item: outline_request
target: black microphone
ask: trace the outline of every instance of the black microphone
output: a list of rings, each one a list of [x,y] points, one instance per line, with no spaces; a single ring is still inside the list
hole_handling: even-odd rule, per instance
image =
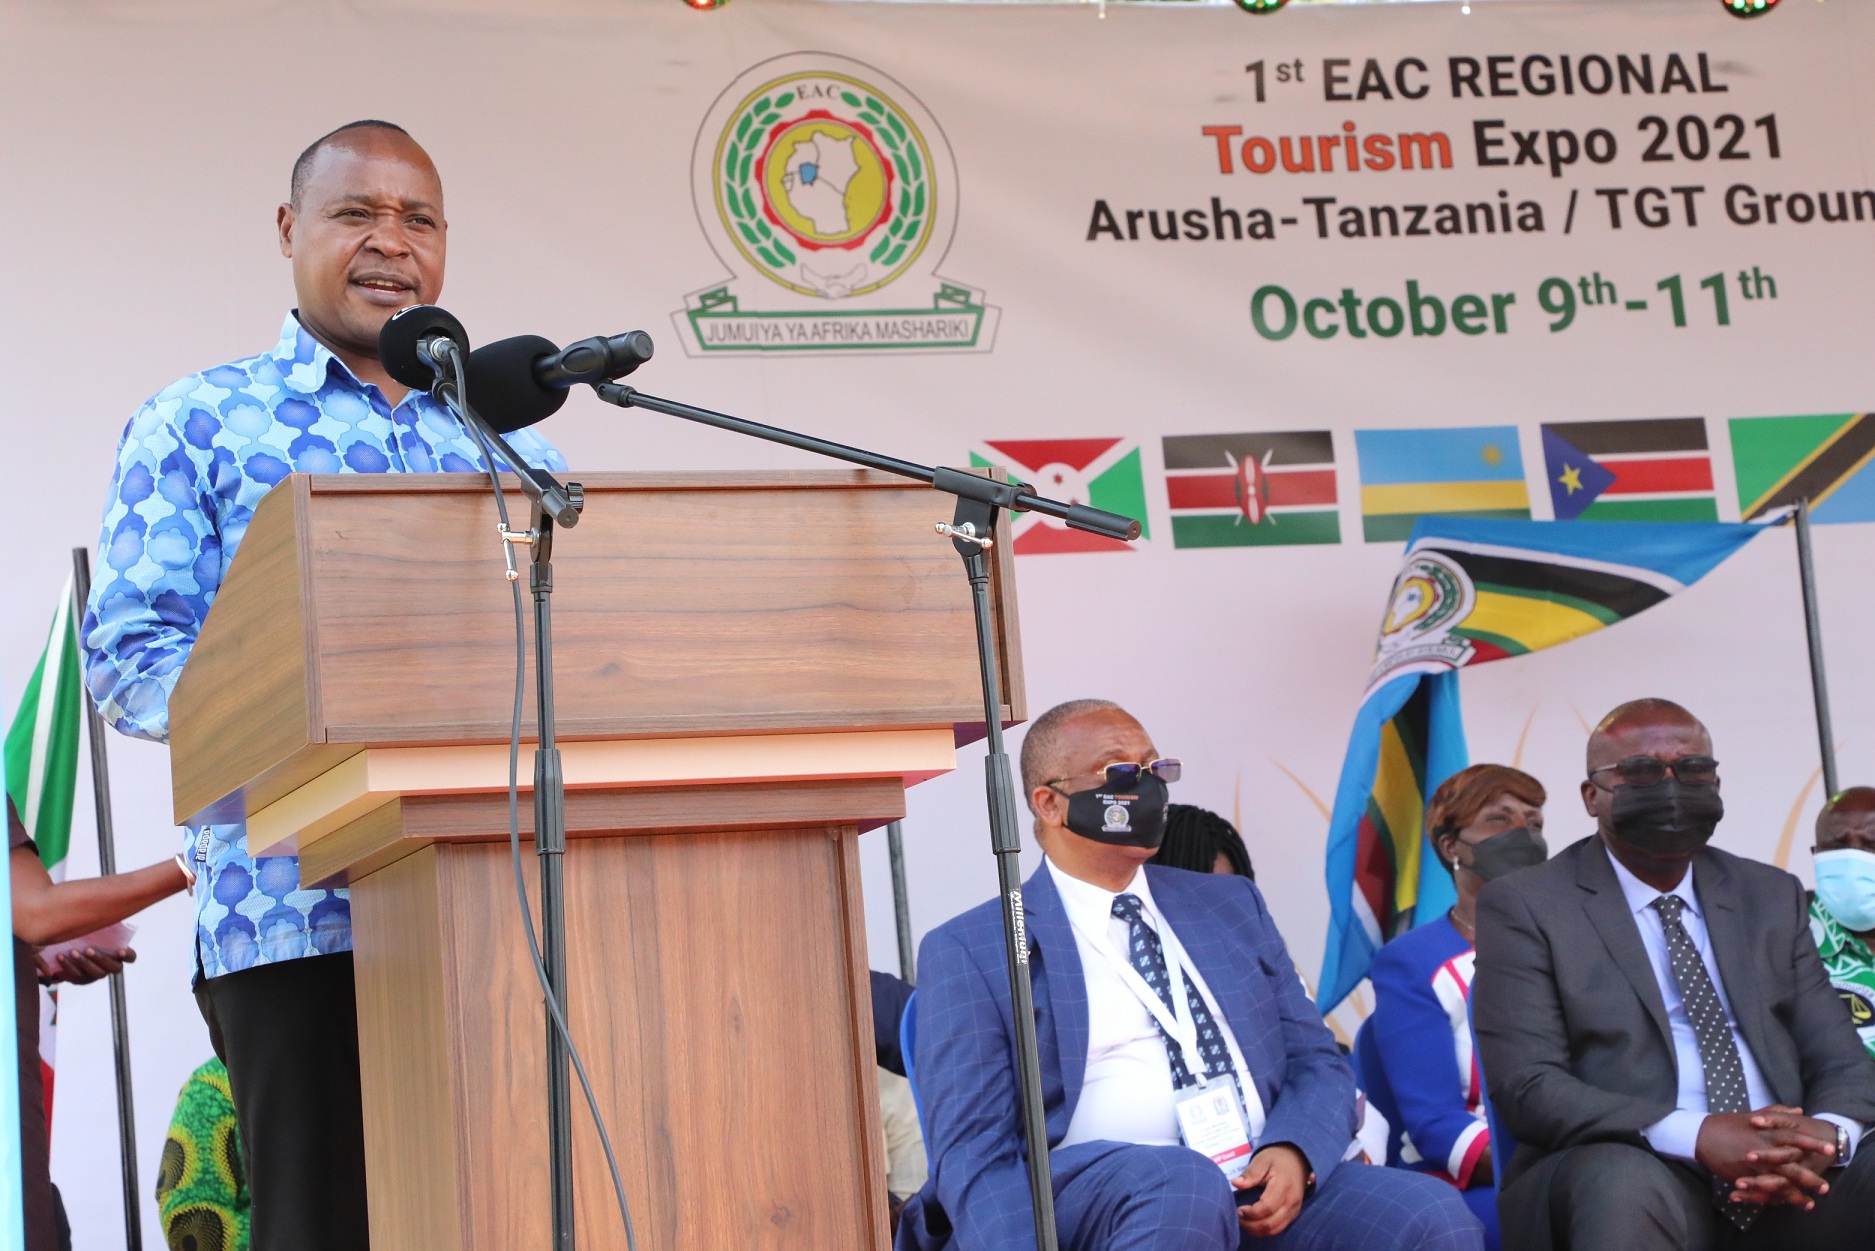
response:
[[[654,349],[650,336],[641,330],[615,336],[590,338],[561,349],[545,338],[529,335],[512,337],[478,348],[466,357],[467,385],[479,411],[498,432],[505,434],[544,420],[564,405],[569,387],[623,377],[651,358]]]
[[[451,355],[469,356],[469,342],[466,331],[458,319],[438,306],[414,305],[398,311],[386,322],[380,333],[380,361],[387,374],[402,385],[417,390],[428,390],[442,373]]]

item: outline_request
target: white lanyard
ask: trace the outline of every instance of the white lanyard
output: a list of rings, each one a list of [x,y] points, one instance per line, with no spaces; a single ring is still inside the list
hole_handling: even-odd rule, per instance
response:
[[[1075,929],[1101,954],[1155,1019],[1170,1039],[1178,1045],[1185,1060],[1187,1071],[1201,1078],[1204,1066],[1198,1044],[1197,1029],[1182,982],[1190,962],[1170,929],[1152,908],[1154,919],[1161,922],[1157,930],[1172,989],[1173,1007],[1169,1009],[1160,995],[1151,989],[1130,961],[1113,950],[1104,926],[1091,933],[1076,920]],[[1207,1002],[1217,1020],[1217,1008]]]

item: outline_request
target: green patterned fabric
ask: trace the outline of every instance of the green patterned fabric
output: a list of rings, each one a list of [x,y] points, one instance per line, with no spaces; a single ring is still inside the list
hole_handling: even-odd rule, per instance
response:
[[[241,1157],[240,1142],[226,1068],[213,1058],[191,1074],[181,1091],[163,1148],[156,1190],[165,1241],[171,1251],[248,1251],[251,1203]]]
[[[1811,930],[1830,981],[1840,996],[1866,1048],[1875,1057],[1875,955],[1866,943],[1842,926],[1819,899],[1812,898],[1810,909]]]

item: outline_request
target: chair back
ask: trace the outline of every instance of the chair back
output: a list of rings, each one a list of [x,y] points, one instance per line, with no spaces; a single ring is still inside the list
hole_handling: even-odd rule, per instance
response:
[[[1371,1107],[1387,1121],[1388,1132],[1385,1165],[1399,1166],[1403,1128],[1397,1103],[1379,1056],[1378,1046],[1372,1028],[1373,1022],[1370,1016],[1357,1031],[1351,1057],[1357,1080]]]
[[[925,1134],[928,1142],[928,1131],[923,1114],[915,1070],[915,1050],[917,1023],[917,995],[915,989],[905,1002],[899,1024],[899,1042],[906,1075],[910,1085],[921,1132]]]

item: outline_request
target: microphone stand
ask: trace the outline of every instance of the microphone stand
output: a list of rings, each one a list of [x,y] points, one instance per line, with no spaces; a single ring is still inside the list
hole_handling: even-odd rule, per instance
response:
[[[568,1021],[564,883],[565,827],[564,777],[555,734],[556,719],[552,656],[552,551],[555,526],[570,527],[578,523],[584,493],[579,483],[560,484],[549,472],[530,466],[459,394],[452,371],[441,368],[431,392],[479,435],[485,448],[494,447],[511,468],[532,505],[530,529],[519,533],[502,526],[500,534],[508,556],[509,580],[519,580],[512,553],[516,543],[530,548],[530,585],[534,606],[538,741],[535,756],[533,804],[540,887],[542,961],[550,991],[563,1019]],[[548,1111],[552,1205],[552,1251],[575,1251],[571,1094],[568,1047],[554,1021],[553,1006],[546,1008]]]
[[[1000,717],[1002,695],[996,656],[989,573],[984,553],[991,545],[999,512],[1008,507],[1057,517],[1077,528],[1124,541],[1139,537],[1138,522],[1084,505],[1064,503],[1028,493],[1019,486],[948,468],[926,466],[646,394],[616,382],[593,383],[599,398],[620,407],[646,409],[920,481],[957,498],[952,522],[935,524],[936,532],[951,538],[971,587],[988,746],[986,778],[992,849],[996,860],[1003,915],[1007,971],[1012,999],[1017,1068],[1037,1250],[1058,1251],[1046,1121],[1039,1066],[1020,869],[1016,802]]]

